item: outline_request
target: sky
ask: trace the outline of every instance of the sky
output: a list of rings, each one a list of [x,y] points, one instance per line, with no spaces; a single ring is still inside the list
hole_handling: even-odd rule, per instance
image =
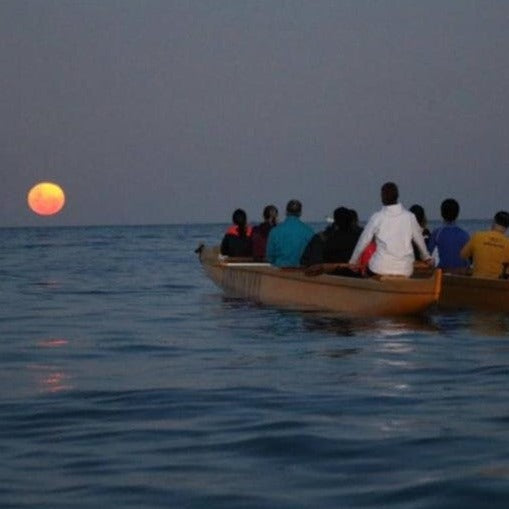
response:
[[[258,222],[264,205],[274,202],[282,212],[289,198],[303,201],[303,220],[320,221],[340,205],[355,208],[363,220],[380,207],[379,188],[387,180],[398,184],[403,205],[422,204],[430,218],[438,218],[441,200],[453,196],[460,202],[462,218],[489,218],[499,209],[509,209],[507,194],[509,155],[509,2],[502,0],[256,0],[1,0],[0,5],[0,169],[1,173],[0,226],[205,223],[228,222],[235,207],[245,208],[251,221]],[[26,197],[30,187],[40,181],[55,181],[66,191],[66,206],[57,216],[39,217],[28,209]]]

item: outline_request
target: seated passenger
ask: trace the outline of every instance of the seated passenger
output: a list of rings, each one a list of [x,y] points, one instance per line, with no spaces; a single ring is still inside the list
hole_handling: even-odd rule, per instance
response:
[[[439,260],[438,267],[446,270],[461,271],[467,270],[469,263],[460,256],[461,249],[469,241],[469,234],[464,230],[455,224],[460,208],[458,202],[454,199],[450,198],[443,201],[441,205],[441,213],[444,223],[443,225],[433,230],[428,241],[428,248],[431,253],[437,248]]]
[[[252,241],[251,237],[252,229],[247,224],[247,216],[244,210],[240,209],[236,209],[232,216],[233,225],[229,227],[222,240],[220,250],[221,254],[231,257],[248,257],[252,256]]]
[[[475,232],[461,251],[461,258],[472,260],[474,277],[493,278],[504,277],[505,271],[505,264],[509,263],[509,238],[505,235],[506,231],[509,226],[509,213],[505,211],[499,211],[494,217],[491,230]]]
[[[368,267],[370,273],[381,275],[393,275],[410,276],[413,272],[414,258],[412,244],[412,240],[415,241],[422,255],[423,260],[431,264],[431,258],[427,250],[420,228],[414,215],[408,211],[398,202],[399,192],[396,184],[389,182],[383,185],[381,189],[381,197],[383,208],[371,216],[362,233],[349,262],[355,267],[359,265],[360,256],[373,239],[376,244],[376,250],[369,260]]]
[[[300,259],[307,244],[314,234],[313,229],[300,220],[302,209],[301,201],[296,200],[290,200],[287,205],[286,210],[286,217],[285,221],[272,228],[269,234],[267,245],[267,258],[270,263],[279,267],[296,267],[300,266]]]
[[[324,263],[347,263],[349,260],[362,231],[352,221],[353,217],[351,211],[344,207],[335,208],[334,215],[334,220],[333,224],[321,232],[313,236],[306,248],[301,258],[301,264],[308,266]]]
[[[419,225],[424,239],[427,245],[430,234],[430,232],[427,226],[427,220],[424,209],[421,205],[415,204],[408,209],[414,214]],[[416,260],[421,260],[421,256],[417,246],[413,240],[412,244],[414,252],[414,256]]]
[[[277,225],[278,209],[273,205],[269,205],[264,208],[263,213],[264,221],[258,225],[253,227],[252,232],[253,258],[257,261],[264,261],[266,258],[266,246],[269,233],[272,228]]]

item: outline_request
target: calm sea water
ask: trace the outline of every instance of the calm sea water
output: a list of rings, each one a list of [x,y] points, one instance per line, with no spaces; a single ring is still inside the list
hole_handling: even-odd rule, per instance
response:
[[[199,243],[218,243],[223,226],[185,226],[0,229],[0,508],[91,508],[300,508],[385,507],[390,508],[509,507],[509,316],[435,311],[421,318],[354,321],[263,307],[239,300],[226,299],[204,275],[193,252]]]

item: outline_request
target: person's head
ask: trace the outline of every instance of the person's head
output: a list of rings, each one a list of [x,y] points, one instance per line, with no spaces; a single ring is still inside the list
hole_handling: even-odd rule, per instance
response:
[[[353,228],[357,228],[358,226],[359,220],[357,211],[353,209],[349,209],[348,211],[349,211],[351,223],[350,223]]]
[[[300,216],[302,212],[302,205],[300,201],[295,199],[291,199],[288,203],[286,207],[286,212],[287,216],[293,216],[300,217]]]
[[[276,206],[272,205],[268,205],[264,208],[263,213],[263,217],[266,223],[275,224],[277,223],[278,214],[278,210]]]
[[[246,212],[242,209],[236,209],[233,214],[232,216],[232,220],[234,224],[238,227],[239,235],[241,236],[245,235],[247,228],[247,217]]]
[[[411,206],[409,210],[414,214],[419,225],[423,228],[427,225],[427,221],[424,209],[421,205],[415,204]]]
[[[441,215],[444,221],[449,223],[454,222],[457,218],[459,214],[460,208],[459,204],[456,200],[452,198],[448,198],[443,201],[441,205]]]
[[[242,209],[236,209],[233,214],[232,216],[232,220],[235,225],[240,226],[245,225],[247,222],[247,217],[246,212]]]
[[[509,226],[509,213],[505,211],[500,211],[495,214],[493,222],[494,224],[495,225],[499,227],[499,229],[503,229],[505,231]]]
[[[337,228],[342,231],[348,231],[352,226],[352,218],[350,210],[344,207],[339,207],[334,210],[334,223]]]
[[[398,188],[396,184],[392,182],[386,182],[381,188],[381,200],[384,206],[393,205],[398,202],[399,194]]]

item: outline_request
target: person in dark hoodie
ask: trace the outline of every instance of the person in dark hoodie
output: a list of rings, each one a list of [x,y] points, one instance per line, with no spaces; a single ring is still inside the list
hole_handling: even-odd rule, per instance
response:
[[[308,244],[302,256],[301,261],[302,265],[308,266],[325,263],[348,263],[362,231],[355,223],[354,216],[351,210],[344,207],[337,207],[334,212],[334,223],[321,232],[315,234]]]
[[[252,256],[252,239],[251,237],[252,231],[251,227],[247,225],[247,216],[245,211],[241,209],[236,209],[232,216],[233,225],[228,228],[222,240],[220,250],[221,254],[231,257],[248,257]]]

